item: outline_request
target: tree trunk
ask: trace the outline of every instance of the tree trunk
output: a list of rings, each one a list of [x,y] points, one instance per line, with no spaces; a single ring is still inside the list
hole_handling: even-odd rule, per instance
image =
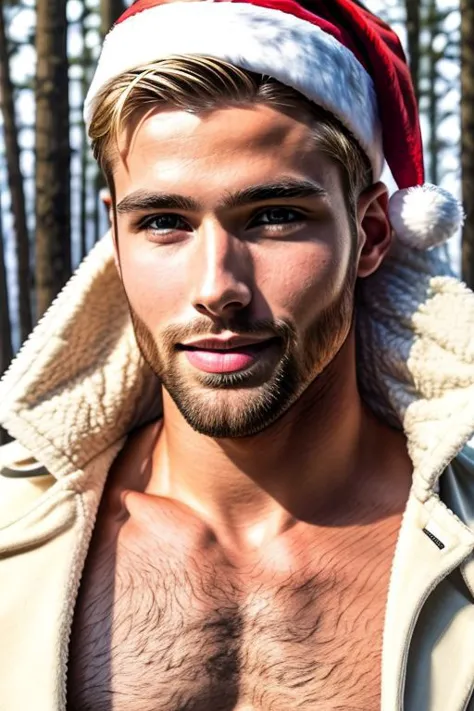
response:
[[[6,271],[4,255],[4,244],[2,226],[2,218],[0,212],[0,377],[12,360],[13,354],[11,335],[11,326],[9,312],[9,303],[6,276]],[[0,445],[4,444],[11,439],[5,431],[0,426]]]
[[[36,43],[37,57],[36,94],[36,284],[38,316],[43,314],[71,274],[70,213],[70,163],[67,35],[66,0],[37,0],[37,15]]]
[[[88,225],[87,210],[87,164],[88,166],[87,154],[90,149],[87,140],[84,128],[81,146],[80,188],[80,212],[79,216],[80,234],[80,260],[84,259],[87,253],[87,229]]]
[[[439,23],[437,5],[437,0],[430,0],[428,8],[428,12],[427,21],[429,33],[429,44],[427,50],[427,58],[429,63],[428,76],[428,109],[427,114],[429,129],[429,139],[428,143],[429,163],[430,167],[429,176],[430,182],[437,185],[439,181],[439,143],[438,136],[439,114],[439,99],[438,90],[439,78],[438,65],[439,57],[433,48],[433,43],[435,38],[439,32]]]
[[[470,288],[474,288],[474,46],[473,42],[474,32],[474,0],[461,0],[461,108],[462,194],[466,219],[464,227],[462,242],[462,276]]]
[[[98,242],[102,236],[101,231],[101,219],[100,212],[102,207],[102,202],[100,194],[104,184],[102,173],[98,171],[95,178],[94,202],[93,211],[94,239],[94,243]]]
[[[0,213],[0,376],[6,369],[12,360],[13,352],[11,334],[11,325],[9,311],[9,302],[7,285],[5,259],[4,256],[4,243],[2,225],[2,218]]]
[[[126,6],[124,0],[100,0],[101,28],[102,35],[104,38],[115,22],[125,10]]]
[[[80,171],[80,213],[79,217],[80,231],[80,258],[81,260],[87,255],[87,229],[88,225],[87,206],[87,176],[88,158],[90,150],[87,138],[87,129],[83,122],[81,128],[82,133]],[[89,11],[84,3],[81,21],[81,29],[83,40],[82,69],[82,78],[81,85],[83,100],[85,100],[90,82],[90,74],[89,69],[92,63],[91,53],[86,41],[86,22]]]
[[[407,38],[410,68],[414,86],[417,101],[419,104],[419,76],[420,54],[420,0],[405,0]]]
[[[12,83],[10,78],[8,44],[6,36],[3,7],[0,2],[0,102],[4,125],[4,133],[5,149],[11,204],[16,242],[16,250],[19,314],[19,323],[20,337],[22,342],[26,339],[32,328],[32,320],[30,294],[29,238],[27,225],[23,178],[20,166],[20,155],[16,122]]]

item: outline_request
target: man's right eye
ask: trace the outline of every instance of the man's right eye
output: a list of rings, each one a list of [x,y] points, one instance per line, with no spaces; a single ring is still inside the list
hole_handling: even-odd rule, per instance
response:
[[[145,218],[140,224],[140,228],[144,230],[149,230],[153,232],[167,232],[187,230],[191,229],[189,225],[178,215],[174,214],[164,214],[160,215],[156,215]]]

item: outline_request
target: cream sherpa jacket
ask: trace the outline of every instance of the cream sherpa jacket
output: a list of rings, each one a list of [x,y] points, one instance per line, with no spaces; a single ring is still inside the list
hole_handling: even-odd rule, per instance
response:
[[[110,466],[133,428],[160,416],[159,384],[142,361],[135,342],[124,295],[113,263],[111,240],[108,234],[91,252],[33,332],[0,384],[0,422],[16,440],[0,449],[0,711],[65,711],[69,638],[79,584],[103,488]],[[474,711],[474,450],[467,444],[474,431],[474,295],[455,279],[437,251],[422,254],[397,246],[379,272],[362,283],[357,319],[359,380],[362,394],[377,414],[405,430],[414,467],[413,482],[394,557],[385,620],[382,669],[382,711]]]

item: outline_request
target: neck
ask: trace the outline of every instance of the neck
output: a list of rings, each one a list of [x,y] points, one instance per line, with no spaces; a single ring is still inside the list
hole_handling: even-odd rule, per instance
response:
[[[297,521],[324,518],[340,504],[342,491],[346,502],[350,497],[349,492],[370,476],[376,459],[381,469],[380,460],[390,441],[397,443],[398,451],[402,436],[381,424],[368,412],[361,401],[357,386],[353,335],[351,335],[335,359],[298,400],[278,421],[257,435],[231,440],[218,440],[201,435],[190,428],[168,395],[164,393],[164,423],[153,453],[152,475],[147,487],[148,493],[176,498],[194,509],[212,526],[250,545],[259,545],[266,538],[273,537]]]

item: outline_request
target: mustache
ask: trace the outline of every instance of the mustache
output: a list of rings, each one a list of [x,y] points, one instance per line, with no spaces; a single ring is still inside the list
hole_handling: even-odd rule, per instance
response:
[[[286,345],[295,339],[296,333],[294,326],[288,321],[280,319],[265,319],[250,321],[246,318],[237,316],[224,322],[211,321],[204,319],[197,319],[185,325],[168,326],[161,332],[160,339],[165,348],[172,348],[182,342],[206,336],[216,336],[229,331],[236,335],[243,336],[266,335],[270,338],[275,337],[281,339]]]

